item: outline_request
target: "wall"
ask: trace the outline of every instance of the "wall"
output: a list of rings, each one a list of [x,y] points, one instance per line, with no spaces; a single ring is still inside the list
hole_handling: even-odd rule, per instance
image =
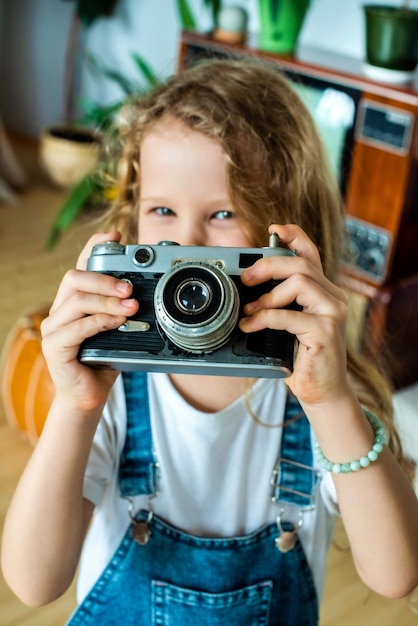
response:
[[[70,3],[56,0],[1,0],[0,61],[0,113],[6,126],[16,131],[31,135],[37,135],[46,124],[61,117],[62,105],[62,69],[64,65],[65,45],[72,7]]]
[[[9,130],[37,137],[45,126],[63,121],[63,80],[66,43],[74,3],[61,0],[0,0],[0,114]],[[97,20],[85,34],[83,47],[98,57],[106,66],[120,70],[129,77],[137,78],[137,72],[130,56],[133,51],[144,57],[159,76],[163,77],[175,71],[180,24],[175,0],[120,0],[115,16]],[[313,0],[299,39],[299,57],[309,53],[309,46],[317,46],[333,54],[338,53],[361,59],[364,54],[362,0]],[[81,72],[81,97],[97,102],[109,103],[119,98],[120,92],[108,81],[93,75],[84,68]],[[258,27],[258,0],[224,0],[224,5],[238,4],[249,10],[249,29],[256,34]],[[198,22],[199,29],[203,31],[211,28],[211,17],[202,0],[189,0]],[[375,2],[390,4],[395,0],[374,0]],[[418,0],[413,0],[412,5],[418,8]]]

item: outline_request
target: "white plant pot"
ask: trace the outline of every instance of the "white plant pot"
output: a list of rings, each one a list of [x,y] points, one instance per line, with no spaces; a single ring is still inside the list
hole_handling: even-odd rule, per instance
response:
[[[40,144],[40,159],[50,179],[59,186],[67,189],[72,187],[96,167],[98,155],[99,139],[92,131],[70,127],[56,126],[45,130],[41,137]]]

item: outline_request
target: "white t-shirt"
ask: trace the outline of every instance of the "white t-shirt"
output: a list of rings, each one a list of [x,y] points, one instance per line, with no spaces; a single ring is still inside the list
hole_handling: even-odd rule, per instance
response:
[[[190,406],[177,391],[166,374],[148,374],[148,384],[153,442],[159,466],[158,496],[153,500],[154,512],[173,525],[194,535],[219,537],[242,536],[278,519],[279,505],[272,502],[270,480],[279,453],[282,429],[267,427],[258,423],[248,411],[248,399],[244,395],[220,412],[204,413]],[[78,601],[82,601],[113,555],[129,525],[128,502],[119,495],[118,480],[119,459],[124,445],[126,429],[126,407],[122,380],[119,376],[111,393],[96,433],[85,477],[84,496],[96,505],[94,517],[83,551],[78,582]],[[298,532],[312,571],[319,598],[323,589],[326,554],[332,535],[333,516],[337,511],[336,495],[330,475],[326,474],[320,484],[315,510],[304,513],[302,529]],[[261,422],[273,425],[283,421],[286,398],[286,388],[282,380],[258,379],[250,391],[250,408]],[[134,511],[147,507],[147,496],[134,497]],[[297,510],[288,505],[283,519],[297,522]]]

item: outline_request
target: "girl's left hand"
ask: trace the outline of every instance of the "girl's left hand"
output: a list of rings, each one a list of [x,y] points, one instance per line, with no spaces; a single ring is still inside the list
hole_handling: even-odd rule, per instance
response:
[[[335,400],[343,393],[349,393],[346,365],[346,339],[347,301],[344,291],[332,283],[324,276],[318,250],[301,228],[295,225],[271,225],[268,231],[277,233],[280,239],[291,249],[297,249],[297,256],[264,257],[244,271],[241,276],[243,283],[249,286],[255,286],[271,279],[283,281],[270,292],[263,295],[256,301],[248,304],[244,309],[245,317],[240,322],[240,327],[243,332],[252,332],[268,328],[276,330],[285,330],[295,335],[299,341],[299,345],[292,375],[284,381],[303,404],[316,405]],[[302,307],[303,311],[295,311],[284,308],[294,301]]]

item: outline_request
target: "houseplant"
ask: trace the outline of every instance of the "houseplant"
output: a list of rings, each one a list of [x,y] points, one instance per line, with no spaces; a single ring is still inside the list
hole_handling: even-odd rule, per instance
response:
[[[112,187],[106,174],[109,169],[114,169],[116,166],[109,158],[104,164],[96,160],[95,166],[88,171],[74,184],[51,227],[47,241],[47,248],[54,248],[62,232],[66,230],[86,206],[91,205],[102,207],[109,203],[115,196],[115,191]],[[112,123],[114,117],[129,97],[143,93],[158,83],[158,79],[151,68],[142,57],[134,53],[132,58],[143,81],[128,81],[120,72],[102,66],[95,57],[89,56],[89,62],[90,66],[100,72],[110,80],[118,84],[124,94],[121,100],[106,106],[84,101],[80,102],[85,114],[80,118],[79,123],[95,127],[99,136],[103,138],[111,131]]]
[[[82,30],[88,28],[100,17],[108,17],[112,15],[116,7],[118,0],[76,0],[69,28],[65,58],[63,100],[64,104],[64,122],[45,129],[40,138],[40,157],[44,167],[50,178],[58,185],[65,188],[71,188],[89,172],[94,169],[97,157],[99,138],[95,132],[75,125],[75,114],[76,86],[78,81],[77,72],[81,50],[81,36]]]
[[[297,41],[305,16],[310,4],[310,0],[259,0],[260,22],[260,37],[259,44],[260,48],[268,51],[286,54],[293,54]]]
[[[392,5],[368,4],[364,5],[366,45],[366,58],[369,69],[382,68],[387,71],[380,74],[383,79],[386,74],[388,79],[398,77],[407,79],[417,66],[418,56],[418,10],[410,8],[408,0],[404,1],[398,6]]]
[[[89,125],[96,129],[97,136],[102,137],[106,135],[114,117],[129,96],[140,94],[155,85],[159,81],[148,63],[141,57],[134,53],[132,56],[142,81],[127,81],[122,72],[102,66],[92,55],[86,57],[91,68],[117,83],[124,93],[124,97],[119,101],[107,106],[102,106],[87,102],[81,102],[84,114],[77,124]],[[54,247],[62,234],[88,205],[105,206],[114,198],[117,190],[110,187],[106,176],[102,176],[100,165],[96,164],[95,168],[83,175],[71,189],[67,197],[51,227],[46,244],[49,249]],[[177,0],[177,7],[182,29],[196,29],[196,21],[192,13],[187,0]],[[203,0],[204,4],[211,9],[214,28],[217,22],[218,13],[222,7],[222,0]],[[105,167],[115,168],[115,163],[107,163]]]

